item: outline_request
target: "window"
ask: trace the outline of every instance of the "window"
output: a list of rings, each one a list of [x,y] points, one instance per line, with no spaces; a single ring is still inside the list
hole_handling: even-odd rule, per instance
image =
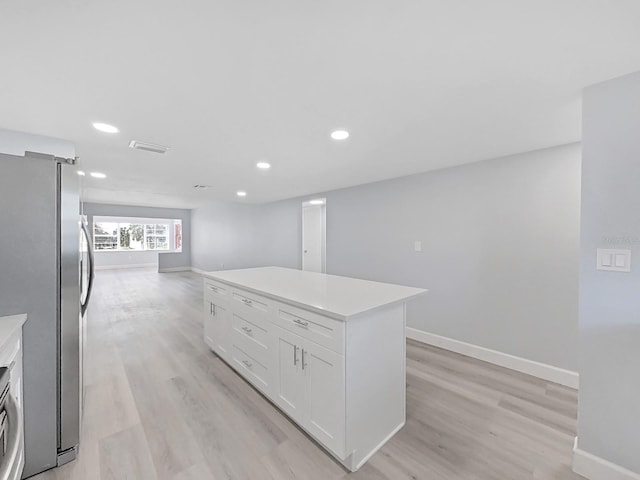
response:
[[[154,225],[145,225],[145,244],[147,250],[168,250],[168,225],[160,224],[156,224]]]
[[[94,223],[94,250],[118,250],[118,223]]]
[[[103,222],[94,222],[94,249],[97,251],[121,251],[170,250],[169,240],[170,230],[170,224],[149,224],[127,223]]]
[[[174,223],[174,249],[177,253],[182,251],[182,224],[181,220],[176,220]]]

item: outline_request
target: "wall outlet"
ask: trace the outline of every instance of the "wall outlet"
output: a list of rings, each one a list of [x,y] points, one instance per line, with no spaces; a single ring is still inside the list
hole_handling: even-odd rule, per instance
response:
[[[414,242],[414,248],[415,252],[422,252],[422,245],[421,241],[417,240],[415,241]]]
[[[220,269],[223,270],[224,270],[224,263],[221,263],[220,265]]]

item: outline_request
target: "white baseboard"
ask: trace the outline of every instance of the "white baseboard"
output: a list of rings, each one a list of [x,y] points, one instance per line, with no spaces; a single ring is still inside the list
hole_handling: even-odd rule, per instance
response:
[[[192,267],[170,267],[166,268],[158,268],[158,272],[161,273],[179,272],[184,271],[192,271]]]
[[[484,361],[530,375],[549,381],[577,389],[579,382],[579,376],[577,372],[571,371],[534,361],[449,338],[407,327],[406,332],[408,338]]]
[[[574,443],[573,456],[573,462],[572,467],[574,472],[591,480],[640,480],[640,474],[631,471],[597,456],[582,450],[578,448],[577,436]]]
[[[206,271],[195,267],[191,267],[191,271],[198,274],[202,274]]]
[[[95,269],[98,270],[122,269],[135,268],[144,268],[157,267],[157,263],[148,263],[144,264],[134,264],[112,265],[108,265],[96,266]]]

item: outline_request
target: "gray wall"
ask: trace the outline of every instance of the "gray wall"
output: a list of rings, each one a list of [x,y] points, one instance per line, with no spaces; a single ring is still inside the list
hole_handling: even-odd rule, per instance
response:
[[[583,104],[583,172],[580,293],[580,380],[578,442],[579,448],[636,472],[640,472],[640,193],[640,73],[628,76],[585,89]],[[595,270],[597,248],[619,248],[632,250],[632,273],[603,272]]]
[[[202,208],[192,210],[192,265],[203,270],[215,270],[245,268],[257,265],[260,261],[258,252],[260,231],[258,207],[253,205],[218,203]]]
[[[159,268],[189,268],[191,264],[191,210],[104,204],[83,203],[83,212],[87,217],[91,232],[93,228],[93,216],[100,216],[152,218],[165,219],[180,219],[182,223],[183,246],[181,252],[161,254],[154,252],[96,252],[96,265],[101,266],[135,264],[154,264],[159,262]]]
[[[430,294],[408,305],[408,323],[411,327],[563,368],[577,371],[578,273],[580,187],[580,145],[569,145],[561,147],[320,194],[327,198],[327,273],[429,288]],[[278,265],[300,268],[301,202],[310,197],[257,206],[223,204],[193,211],[193,265],[201,269],[238,268],[262,265]],[[422,241],[423,252],[414,252],[414,240]]]

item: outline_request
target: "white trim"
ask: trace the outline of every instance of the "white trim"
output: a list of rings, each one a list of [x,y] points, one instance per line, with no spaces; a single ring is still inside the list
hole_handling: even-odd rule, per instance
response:
[[[191,267],[191,271],[198,274],[203,274],[207,271],[194,267]]]
[[[158,272],[161,273],[179,272],[182,271],[192,271],[191,267],[170,267],[166,268],[158,268]]]
[[[404,421],[395,428],[376,446],[353,468],[351,461],[349,466],[347,466],[351,472],[356,472],[388,441],[405,426],[406,421]]]
[[[96,265],[96,270],[116,270],[122,268],[141,268],[156,267],[159,265],[156,263],[128,263],[123,265]]]
[[[576,372],[515,356],[498,351],[437,335],[413,328],[407,326],[406,330],[408,338],[484,361],[569,387],[577,389],[579,382],[579,376]]]
[[[98,270],[122,269],[135,268],[141,268],[156,267],[158,263],[148,263],[144,264],[133,264],[111,265],[106,265],[96,266],[95,269]]]
[[[591,480],[640,480],[640,474],[636,473],[602,458],[582,450],[578,448],[578,438],[576,437],[574,443],[572,468],[574,472]]]

